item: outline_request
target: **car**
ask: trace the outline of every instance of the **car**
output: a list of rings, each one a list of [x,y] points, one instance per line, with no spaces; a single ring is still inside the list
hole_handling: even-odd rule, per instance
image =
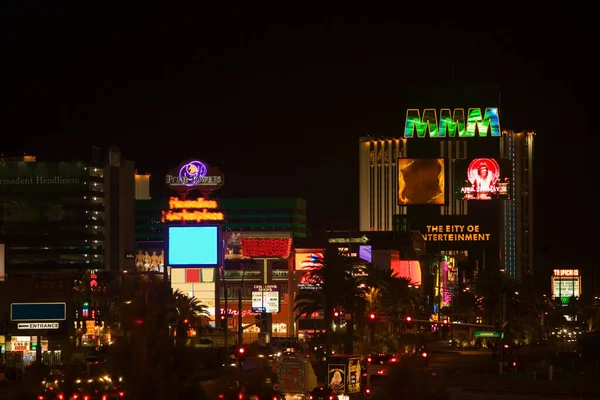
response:
[[[337,399],[337,395],[336,394],[331,388],[324,386],[320,386],[315,388],[311,391],[311,392],[309,396],[309,400],[332,400]]]
[[[267,384],[266,382],[256,381],[248,381],[242,387],[239,393],[238,398],[240,400],[276,400],[285,399],[285,396],[282,396],[274,385]]]
[[[387,354],[381,353],[379,354],[372,354],[368,355],[367,360],[368,367],[367,368],[367,374],[372,376],[375,375],[388,375],[391,367],[399,362],[399,358],[394,354]]]

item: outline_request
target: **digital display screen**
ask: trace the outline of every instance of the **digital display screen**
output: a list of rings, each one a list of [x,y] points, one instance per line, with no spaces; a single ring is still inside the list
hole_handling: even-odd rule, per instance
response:
[[[512,167],[510,160],[497,160],[493,158],[478,158],[471,160],[455,160],[456,192],[456,198],[459,200],[477,200],[510,199]]]
[[[359,248],[359,258],[369,263],[373,262],[372,261],[372,246],[370,245],[360,245]]]
[[[215,226],[173,226],[168,228],[168,266],[215,266],[219,264],[219,227]]]
[[[398,177],[399,181],[398,192],[398,202],[400,205],[423,204],[430,204],[443,205],[445,202],[445,169],[444,158],[429,158],[425,159],[407,158],[398,158]]]

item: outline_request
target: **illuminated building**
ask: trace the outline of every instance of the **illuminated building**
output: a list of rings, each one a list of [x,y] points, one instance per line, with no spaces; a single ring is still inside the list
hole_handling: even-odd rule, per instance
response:
[[[533,253],[534,255],[533,202],[534,189],[533,174],[534,148],[535,132],[519,132],[509,131],[504,133],[501,142],[501,153],[503,157],[509,159],[512,164],[512,200],[503,203],[503,220],[502,229],[503,251],[502,258],[504,263],[502,267],[511,277],[522,278],[527,274],[533,275],[534,271]]]
[[[291,336],[294,331],[293,304],[289,289],[293,274],[289,275],[293,238],[305,238],[307,234],[306,219],[306,200],[293,198],[237,199],[212,197],[204,199],[151,198],[146,174],[135,178],[139,188],[136,194],[135,215],[137,250],[129,256],[132,264],[139,253],[146,254],[151,258],[153,253],[160,255],[164,249],[165,227],[167,222],[172,224],[193,219],[192,223],[218,223],[223,225],[223,239],[225,243],[223,277],[213,268],[171,268],[171,287],[195,297],[204,304],[215,318],[227,312],[231,316],[228,320],[231,329],[237,330],[238,300],[241,290],[242,304],[242,324],[250,326],[243,332],[249,341],[256,340],[259,329],[256,325],[252,325],[259,314],[252,312],[252,298],[255,285],[264,284],[277,285],[280,298],[280,311],[269,318],[272,336]],[[167,184],[180,183],[175,174],[167,175]],[[226,297],[228,302],[227,311],[224,307]]]
[[[125,262],[125,252],[133,247],[134,233],[133,209],[134,205],[134,171],[133,162],[121,159],[120,151],[115,147],[111,147],[106,160],[102,160],[96,148],[90,160],[82,161],[42,162],[31,156],[0,159],[0,206],[1,210],[0,241],[6,244],[6,272],[8,276],[29,275],[34,273],[73,272],[91,269],[100,270],[118,270]]]
[[[470,258],[478,260],[479,266],[497,268],[505,271],[513,278],[520,279],[533,272],[533,132],[518,133],[500,130],[498,109],[489,107],[484,109],[442,109],[408,110],[404,132],[395,137],[366,136],[359,139],[359,231],[420,231],[428,241],[427,252],[450,255],[467,251]],[[488,175],[496,172],[496,183],[485,192],[482,188],[490,185],[472,174],[478,168]],[[405,177],[405,170],[414,170],[420,168],[419,182],[411,184]],[[431,182],[426,185],[421,183],[428,178]],[[423,187],[428,187],[429,193],[423,192]],[[473,228],[474,232],[467,232],[466,228]],[[425,169],[430,174],[424,177]],[[443,232],[436,230],[443,227]]]
[[[280,232],[291,232],[293,237],[300,238],[305,238],[307,233],[306,216],[306,200],[294,198],[245,199],[221,198],[219,202],[218,212],[223,213],[225,217],[224,226],[225,231]],[[162,198],[158,199],[135,200],[135,236],[137,242],[145,242],[162,241],[164,237],[164,228],[162,220],[162,212],[169,209],[169,198]]]

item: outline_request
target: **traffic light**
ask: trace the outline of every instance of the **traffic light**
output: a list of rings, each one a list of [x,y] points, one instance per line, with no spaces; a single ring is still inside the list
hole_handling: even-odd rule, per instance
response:
[[[89,303],[88,301],[84,301],[82,307],[82,317],[84,318],[88,318],[89,316]]]
[[[334,317],[337,318],[341,315],[340,314],[338,311],[334,311]]]
[[[373,312],[369,314],[369,320],[372,322],[376,321],[377,317],[377,315]]]
[[[237,358],[239,361],[243,361],[246,354],[246,348],[244,347],[239,347],[236,352]]]
[[[411,316],[407,316],[406,319],[406,320],[408,323],[412,322],[412,317]]]
[[[220,318],[220,327],[224,329],[226,328],[226,317],[225,315],[221,315]]]
[[[413,318],[411,316],[407,316],[406,319],[406,328],[411,329],[412,329],[413,323],[412,325]]]

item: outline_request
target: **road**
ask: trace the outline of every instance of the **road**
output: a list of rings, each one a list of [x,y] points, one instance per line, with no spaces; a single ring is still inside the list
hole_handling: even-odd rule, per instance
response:
[[[434,371],[445,374],[458,374],[462,375],[475,374],[483,374],[494,373],[498,371],[498,364],[492,357],[491,351],[481,350],[457,351],[449,349],[433,348],[429,350],[429,368]]]

